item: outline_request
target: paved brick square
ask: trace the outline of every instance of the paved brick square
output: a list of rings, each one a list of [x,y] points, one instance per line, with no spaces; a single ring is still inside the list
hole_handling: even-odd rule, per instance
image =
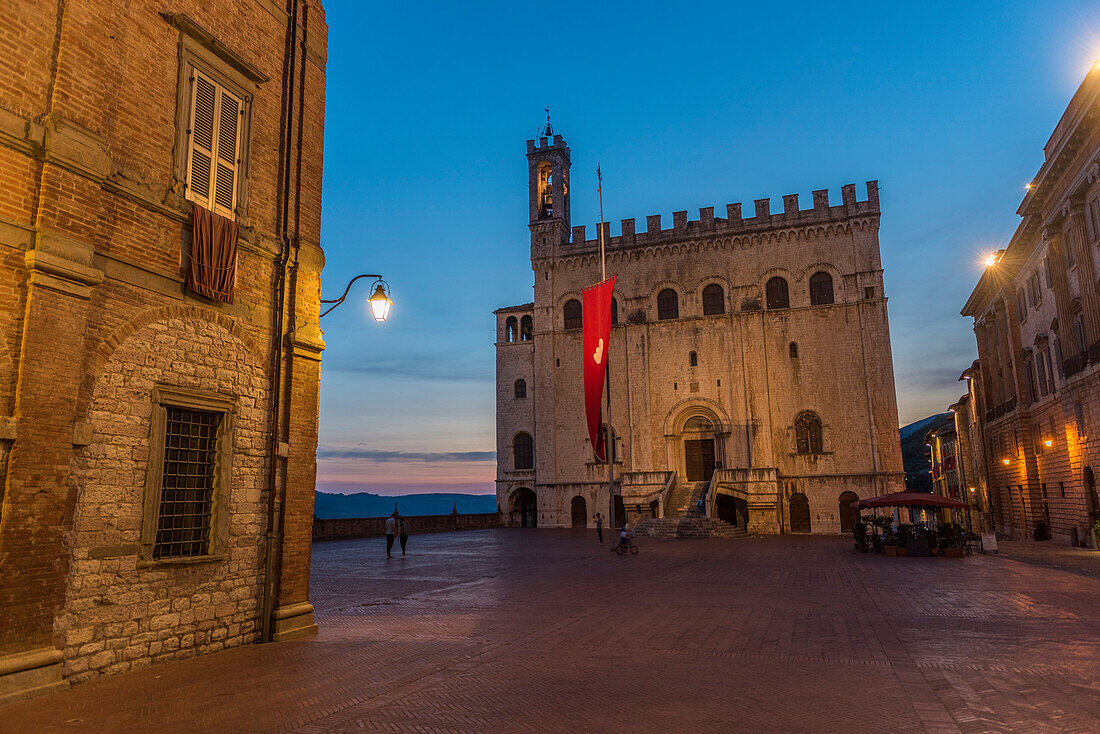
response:
[[[257,731],[518,732],[522,731],[1093,732],[1100,730],[1100,579],[1002,555],[947,559],[892,558],[854,554],[847,539],[791,536],[732,540],[642,541],[638,557],[615,557],[588,532],[517,529],[413,536],[406,559],[385,560],[383,539],[328,542],[314,546],[312,598],[322,630],[318,638],[270,645],[254,645],[80,684],[66,692],[0,707],[0,729],[6,732]]]

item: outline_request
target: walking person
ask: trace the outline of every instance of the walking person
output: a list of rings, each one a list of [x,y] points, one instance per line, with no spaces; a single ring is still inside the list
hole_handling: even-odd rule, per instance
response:
[[[387,557],[392,559],[392,550],[397,530],[397,524],[396,517],[397,513],[395,510],[394,514],[388,517],[385,524],[386,546]]]
[[[406,547],[408,539],[408,532],[406,520],[403,516],[399,521],[399,537],[402,555],[403,558],[406,554]]]
[[[603,519],[600,513],[596,513],[595,518],[595,525],[596,531],[598,538],[598,542],[603,543]]]

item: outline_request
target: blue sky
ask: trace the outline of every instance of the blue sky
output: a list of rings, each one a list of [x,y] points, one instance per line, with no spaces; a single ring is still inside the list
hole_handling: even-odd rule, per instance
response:
[[[323,295],[334,298],[357,272],[382,272],[390,283],[395,304],[389,322],[376,325],[365,312],[366,285],[325,320],[318,487],[338,491],[492,491],[494,465],[494,308],[532,300],[528,246],[525,140],[535,136],[546,104],[572,151],[572,221],[596,229],[595,166],[603,166],[607,220],[689,210],[772,196],[775,211],[782,195],[829,187],[835,202],[842,184],[879,179],[883,214],[880,233],[901,422],[907,423],[943,409],[964,391],[957,377],[976,355],[971,325],[957,314],[980,273],[982,255],[1008,242],[1025,185],[1042,163],[1042,146],[1100,49],[1100,2],[762,3],[367,3],[327,0],[329,39],[322,239],[327,258]]]

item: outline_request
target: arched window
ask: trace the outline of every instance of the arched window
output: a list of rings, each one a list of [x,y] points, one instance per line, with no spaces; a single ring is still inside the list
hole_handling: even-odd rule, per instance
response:
[[[833,282],[831,276],[825,272],[819,272],[811,276],[809,283],[811,305],[828,305],[834,303]]]
[[[618,308],[616,299],[612,298],[610,305],[610,324],[613,326],[618,324]]]
[[[526,398],[526,382],[522,379],[517,379],[514,384],[514,397],[517,399],[521,399]]]
[[[517,319],[513,316],[509,316],[506,321],[506,342],[512,342],[516,341],[517,333]]]
[[[703,289],[702,296],[703,315],[717,315],[725,313],[724,292],[723,288],[717,284],[710,284]]]
[[[788,286],[786,280],[777,276],[770,279],[766,285],[766,301],[767,309],[782,309],[789,308]]]
[[[791,359],[796,359],[799,357],[798,346],[796,342],[791,342],[789,345],[789,355]]]
[[[813,412],[804,412],[798,416],[795,422],[796,450],[798,454],[817,454],[823,452],[822,429],[822,422]]]
[[[552,170],[550,162],[544,162],[538,167],[539,218],[548,218],[553,216],[552,187]]]
[[[852,507],[852,503],[858,501],[858,496],[853,492],[849,491],[845,491],[838,497],[840,523],[842,532],[851,532],[854,528],[856,524],[858,515],[857,511]]]
[[[514,455],[514,470],[529,470],[533,468],[533,440],[529,433],[520,433],[515,436],[513,443]]]
[[[689,366],[693,367],[698,365],[698,361],[697,352],[693,351],[689,353]]]
[[[520,321],[520,341],[530,341],[533,336],[533,323],[531,315],[524,315]]]
[[[612,429],[612,437],[614,439],[610,445],[610,452],[613,462],[617,462],[617,445],[618,433]],[[606,423],[599,428],[599,440],[606,444],[607,438],[607,430]],[[596,463],[603,464],[607,461],[601,461],[594,456],[594,460]]]
[[[564,304],[563,312],[564,316],[564,328],[568,330],[582,329],[582,307],[581,302],[575,299],[571,299]]]
[[[675,290],[669,289],[664,289],[658,295],[657,301],[658,311],[658,320],[674,319],[678,318],[678,296]]]

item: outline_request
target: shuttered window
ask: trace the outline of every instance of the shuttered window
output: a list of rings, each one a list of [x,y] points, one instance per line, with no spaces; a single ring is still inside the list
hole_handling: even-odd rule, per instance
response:
[[[225,217],[234,217],[237,200],[238,179],[241,168],[240,154],[242,121],[244,106],[241,99],[201,72],[191,68],[191,101],[188,131],[188,147],[187,198]]]

